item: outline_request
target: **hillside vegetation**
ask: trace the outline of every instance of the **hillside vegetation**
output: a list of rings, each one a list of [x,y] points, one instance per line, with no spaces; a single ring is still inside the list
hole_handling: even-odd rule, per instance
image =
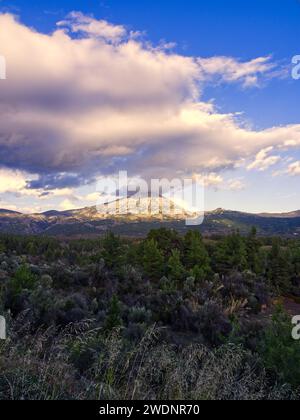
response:
[[[298,399],[300,386],[300,342],[291,339],[291,315],[274,302],[287,295],[296,303],[300,301],[300,243],[297,239],[259,238],[254,228],[245,237],[235,231],[229,235],[203,239],[199,232],[191,231],[182,236],[172,229],[151,230],[145,239],[123,239],[109,232],[105,237],[90,240],[59,240],[50,238],[6,235],[0,236],[0,313],[6,316],[8,327],[8,339],[0,343],[0,399],[7,399],[230,399]]]

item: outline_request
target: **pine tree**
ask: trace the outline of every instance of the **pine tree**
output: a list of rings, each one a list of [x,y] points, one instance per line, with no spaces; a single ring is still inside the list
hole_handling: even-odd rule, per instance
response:
[[[296,243],[292,243],[292,244],[290,247],[291,260],[292,268],[293,273],[292,273],[294,281],[295,280],[299,285],[300,279],[300,249],[299,244],[297,241]]]
[[[288,290],[290,285],[291,285],[292,267],[290,263],[291,258],[288,251],[283,249],[281,245],[280,239],[274,238],[272,244],[272,248],[268,260],[268,268],[267,275],[271,286],[275,288],[279,292],[284,292]]]
[[[248,267],[252,272],[257,274],[261,272],[261,263],[259,255],[260,246],[259,242],[257,238],[257,231],[255,227],[253,227],[250,232],[247,238],[246,243],[246,247],[247,259]]]
[[[164,261],[163,256],[161,252],[158,247],[157,242],[153,240],[148,240],[144,243],[143,256],[143,267],[146,274],[150,280],[159,280],[163,276],[164,272]]]
[[[30,241],[27,247],[27,250],[28,254],[33,256],[37,255],[37,247],[35,243],[31,242]]]
[[[182,239],[179,235],[175,230],[164,228],[160,228],[162,229],[151,230],[146,238],[149,240],[154,239],[159,249],[163,254],[167,259],[172,255],[172,251],[175,249],[182,250]]]
[[[4,253],[6,251],[6,247],[4,243],[1,241],[0,242],[0,254]]]
[[[103,243],[103,247],[102,256],[105,261],[106,267],[110,269],[114,269],[114,271],[118,271],[122,265],[124,253],[123,252],[123,248],[122,243],[120,238],[111,232],[109,232],[105,237]]]
[[[185,266],[188,270],[192,270],[192,275],[198,280],[205,278],[211,273],[210,258],[203,242],[202,236],[199,232],[195,231],[190,231],[185,235],[184,246],[184,260]]]
[[[185,275],[185,270],[182,264],[181,259],[180,252],[177,250],[173,250],[171,256],[168,261],[168,276],[170,280],[177,282],[183,280],[183,279]]]
[[[244,240],[238,232],[233,233],[219,242],[216,249],[214,258],[215,266],[215,271],[220,274],[225,274],[233,270],[242,271],[246,269],[247,265],[247,259],[246,248]]]
[[[105,323],[104,329],[107,331],[111,331],[116,328],[122,326],[121,309],[121,305],[116,295],[114,295],[111,300],[110,302],[106,320]]]

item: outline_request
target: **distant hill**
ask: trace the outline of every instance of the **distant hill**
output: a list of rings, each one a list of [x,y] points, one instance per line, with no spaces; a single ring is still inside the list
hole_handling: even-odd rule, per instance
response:
[[[297,210],[299,211],[295,211],[286,213],[263,213],[259,215],[263,217],[266,217],[271,218],[269,217],[278,218],[300,218],[300,210]]]
[[[190,229],[185,223],[185,219],[192,216],[186,209],[174,208],[169,216],[163,216],[160,210],[162,205],[169,205],[159,197],[155,202],[149,200],[142,203],[143,213],[136,216],[132,210],[134,203],[121,200],[117,203],[118,209],[129,205],[132,212],[123,216],[108,216],[106,205],[99,209],[92,207],[67,211],[49,211],[44,213],[28,215],[0,208],[0,233],[36,235],[69,236],[90,236],[102,234],[109,230],[121,235],[138,237],[145,236],[152,228],[166,227],[175,229],[183,233]],[[227,234],[238,228],[242,234],[247,234],[253,225],[257,228],[258,234],[266,236],[278,235],[285,236],[300,236],[300,211],[281,214],[254,214],[220,209],[205,213],[204,224],[191,229],[199,229],[204,235]],[[158,210],[156,215],[152,216],[150,212],[156,205]]]
[[[4,214],[15,215],[20,215],[21,213],[15,211],[4,209],[0,209],[0,215],[6,215]]]

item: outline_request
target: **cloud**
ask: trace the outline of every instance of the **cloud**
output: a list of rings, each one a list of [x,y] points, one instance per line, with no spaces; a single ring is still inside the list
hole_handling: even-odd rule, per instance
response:
[[[257,154],[255,159],[247,168],[248,170],[252,170],[265,171],[279,162],[282,159],[278,156],[270,156],[269,153],[273,150],[272,146],[262,150]]]
[[[261,78],[267,78],[276,65],[267,57],[262,57],[246,62],[224,57],[215,57],[207,59],[179,55],[162,46],[157,47],[133,37],[124,27],[93,19],[77,12],[72,14],[51,34],[42,34],[22,24],[9,14],[0,15],[0,45],[7,62],[7,80],[1,82],[0,117],[0,162],[3,167],[34,175],[26,184],[27,190],[46,191],[68,188],[72,189],[92,182],[97,176],[116,173],[120,169],[129,171],[130,176],[139,175],[146,177],[175,176],[197,173],[215,173],[217,178],[222,170],[234,167],[244,159],[249,159],[262,150],[275,146],[299,147],[300,143],[300,124],[259,131],[252,130],[242,127],[234,114],[220,114],[213,105],[202,100],[202,93],[206,83],[216,77],[227,83],[239,83],[245,87],[256,85]],[[269,165],[274,164],[274,158],[258,155],[258,159]]]
[[[0,170],[0,193],[15,192],[21,191],[22,189],[26,188],[26,179],[23,173],[19,171],[14,171],[3,168],[1,169]]]
[[[246,186],[242,179],[233,179],[225,180],[220,174],[216,173],[212,172],[214,173],[208,173],[204,175],[203,174],[199,175],[194,175],[194,176],[198,181],[200,183],[204,185],[204,187],[209,188],[213,188],[217,190],[238,191],[244,190]]]
[[[224,181],[221,175],[213,172],[211,173],[196,175],[194,175],[194,177],[198,182],[202,184],[206,187],[217,187],[221,185]]]
[[[241,82],[244,87],[258,86],[259,82],[259,79],[262,75],[269,74],[275,69],[276,65],[271,62],[271,56],[267,56],[265,57],[260,57],[247,62],[241,62],[229,57],[214,57],[205,59],[201,58],[198,61],[203,71],[205,77],[214,77],[218,75],[220,79],[226,82]]]
[[[67,198],[66,199],[62,201],[59,205],[59,209],[63,211],[68,210],[80,208],[83,206],[75,200]]]
[[[293,163],[288,166],[287,173],[292,176],[299,176],[300,174],[300,161],[298,161]]]
[[[107,41],[116,42],[120,41],[127,33],[126,29],[120,25],[113,25],[103,20],[97,20],[92,17],[84,15],[80,12],[73,11],[67,16],[66,20],[58,22],[57,25],[58,27],[67,28],[74,33],[81,33],[93,37],[97,37],[102,38]]]
[[[232,179],[228,181],[227,185],[227,189],[231,191],[241,191],[245,189],[246,187],[246,185],[242,180],[238,179]]]
[[[101,196],[99,192],[93,192],[95,193],[91,193],[84,197],[84,200],[89,202],[94,203],[96,204],[99,200]]]
[[[33,182],[34,176],[23,171],[19,170],[13,170],[6,168],[2,167],[0,170],[0,194],[5,194],[7,193],[37,196],[38,195],[36,191],[29,191],[27,188],[27,182]]]

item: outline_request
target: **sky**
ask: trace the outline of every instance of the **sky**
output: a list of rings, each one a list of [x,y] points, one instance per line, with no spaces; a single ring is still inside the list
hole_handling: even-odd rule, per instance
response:
[[[6,61],[6,80],[0,80],[0,207],[30,213],[55,209],[62,210],[94,205],[97,200],[96,183],[103,176],[114,176],[121,170],[127,170],[129,177],[156,178],[194,177],[205,184],[205,206],[207,210],[222,208],[252,212],[282,212],[300,209],[299,181],[300,177],[300,81],[292,77],[292,58],[300,53],[300,0],[255,0],[242,2],[238,0],[165,0],[161,2],[148,0],[56,1],[1,0],[0,5],[0,54]]]

